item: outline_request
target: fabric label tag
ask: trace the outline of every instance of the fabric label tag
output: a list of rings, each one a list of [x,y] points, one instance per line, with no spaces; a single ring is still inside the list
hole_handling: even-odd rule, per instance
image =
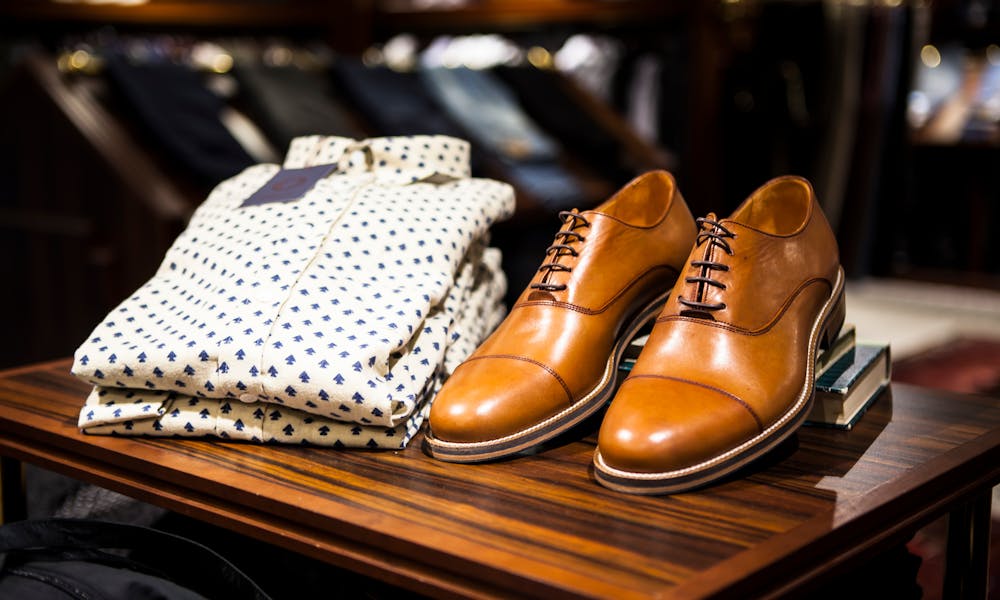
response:
[[[263,186],[246,199],[239,207],[246,207],[278,202],[286,203],[300,199],[315,186],[317,182],[325,177],[335,170],[338,165],[334,164],[325,164],[301,168],[282,168]]]

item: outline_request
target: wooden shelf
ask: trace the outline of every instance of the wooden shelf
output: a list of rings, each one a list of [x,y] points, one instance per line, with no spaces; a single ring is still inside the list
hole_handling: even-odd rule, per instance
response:
[[[325,2],[318,0],[300,0],[285,2],[232,2],[152,1],[144,4],[128,5],[69,3],[57,3],[50,0],[28,1],[0,5],[0,14],[8,24],[12,21],[52,23],[118,24],[164,26],[231,27],[300,27],[327,28],[334,19],[339,3]]]
[[[532,28],[547,24],[578,23],[609,25],[638,24],[652,22],[681,14],[691,9],[696,3],[678,1],[650,0],[481,0],[456,7],[432,8],[416,8],[413,0],[384,0],[375,5],[375,20],[379,26],[391,30],[413,30],[488,27],[492,30],[503,29]]]
[[[857,585],[850,571],[871,564],[886,549],[900,547],[918,528],[952,510],[956,533],[948,547],[949,568],[963,570],[943,592],[949,598],[986,581],[987,553],[968,541],[976,528],[989,525],[989,489],[1000,481],[1000,408],[993,398],[928,390],[895,383],[883,393],[851,431],[803,426],[794,437],[734,476],[696,491],[670,496],[636,496],[610,491],[594,482],[590,467],[597,439],[595,421],[582,424],[569,435],[534,454],[474,466],[434,461],[421,450],[419,436],[401,451],[370,452],[204,440],[85,435],[75,426],[90,386],[71,376],[67,360],[0,372],[0,451],[11,478],[17,478],[16,458],[59,472],[429,597],[466,598],[703,598],[812,597],[820,590],[838,598]]]

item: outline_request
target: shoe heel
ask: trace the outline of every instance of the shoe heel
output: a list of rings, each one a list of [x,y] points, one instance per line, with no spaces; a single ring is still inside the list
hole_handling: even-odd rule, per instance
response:
[[[830,349],[836,341],[845,320],[846,314],[846,304],[844,291],[841,289],[834,305],[824,323],[819,342],[820,349]]]

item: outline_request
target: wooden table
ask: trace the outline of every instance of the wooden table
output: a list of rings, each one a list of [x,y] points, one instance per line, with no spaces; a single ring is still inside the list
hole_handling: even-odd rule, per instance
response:
[[[949,597],[984,595],[991,486],[1000,482],[1000,400],[944,393],[896,384],[883,394],[852,432],[810,427],[737,476],[703,490],[666,497],[639,497],[611,492],[595,483],[589,466],[594,448],[594,422],[536,454],[484,465],[456,465],[435,461],[423,454],[419,438],[402,452],[347,451],[191,440],[88,436],[78,432],[75,420],[88,388],[69,375],[69,360],[0,372],[0,453],[8,470],[24,460],[387,582],[433,596],[470,597],[500,596],[641,598],[742,597],[803,593],[909,537],[920,526],[950,511]],[[11,500],[10,472],[3,479]]]

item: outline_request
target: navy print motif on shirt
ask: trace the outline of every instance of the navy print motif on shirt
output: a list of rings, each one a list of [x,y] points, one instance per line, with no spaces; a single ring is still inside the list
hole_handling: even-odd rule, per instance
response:
[[[256,165],[217,186],[167,253],[156,275],[113,310],[76,352],[73,374],[97,386],[80,413],[80,425],[86,432],[137,435],[214,435],[224,438],[351,447],[402,447],[419,428],[437,386],[502,319],[505,284],[498,250],[488,247],[488,227],[513,213],[513,192],[505,183],[468,177],[468,143],[439,135],[358,140],[313,136],[294,140],[283,165]],[[295,201],[244,205],[280,168],[297,169],[333,163],[337,168]]]

